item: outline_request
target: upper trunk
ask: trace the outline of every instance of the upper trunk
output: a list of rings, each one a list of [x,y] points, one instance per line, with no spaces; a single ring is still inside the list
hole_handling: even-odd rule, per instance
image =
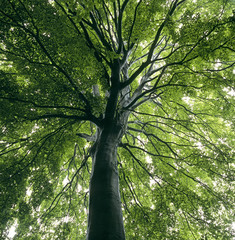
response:
[[[117,167],[117,147],[120,137],[121,129],[113,125],[105,126],[101,132],[95,144],[92,158],[92,172],[90,182],[89,214],[88,221],[88,225],[87,240],[124,240],[125,238],[120,196],[119,189],[119,177]]]

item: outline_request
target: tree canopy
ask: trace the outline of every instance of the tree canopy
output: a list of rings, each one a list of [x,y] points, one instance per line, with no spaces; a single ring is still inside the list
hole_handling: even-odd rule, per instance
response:
[[[108,0],[2,0],[0,4],[0,206],[0,230],[2,239],[8,239],[9,229],[13,226],[17,227],[14,239],[84,239],[86,235],[90,178],[92,166],[91,156],[99,132],[107,123],[122,118],[122,134],[117,153],[120,188],[126,237],[131,240],[150,239],[194,239],[201,240],[232,239],[234,216],[234,73],[234,45],[235,21],[233,0],[193,0]]]

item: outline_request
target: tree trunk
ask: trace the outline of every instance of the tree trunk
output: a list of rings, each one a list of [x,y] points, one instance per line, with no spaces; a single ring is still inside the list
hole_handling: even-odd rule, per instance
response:
[[[94,146],[92,160],[92,170],[90,182],[88,227],[87,236],[87,240],[125,240],[124,228],[119,189],[119,177],[117,167],[117,147],[120,137],[120,128],[113,126],[106,126],[101,132]]]

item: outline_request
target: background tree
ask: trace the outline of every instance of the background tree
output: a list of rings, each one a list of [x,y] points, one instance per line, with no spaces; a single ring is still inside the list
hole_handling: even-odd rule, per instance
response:
[[[15,239],[84,239],[87,231],[87,239],[119,239],[143,239],[231,239],[233,234],[231,227],[233,220],[234,189],[232,183],[234,176],[234,127],[233,123],[234,103],[233,77],[234,55],[234,21],[232,1],[140,0],[66,0],[2,0],[0,4],[0,105],[1,140],[0,147],[1,238],[7,239],[10,227],[16,225]],[[86,223],[89,205],[88,228]],[[125,227],[124,235],[123,218]]]

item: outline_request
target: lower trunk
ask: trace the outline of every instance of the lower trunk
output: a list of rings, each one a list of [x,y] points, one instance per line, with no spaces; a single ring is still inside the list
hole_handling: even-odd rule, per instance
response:
[[[125,237],[121,204],[119,189],[119,179],[117,167],[117,155],[118,133],[112,127],[107,130],[102,130],[100,137],[97,141],[94,148],[92,172],[90,182],[89,209],[87,240],[125,240]]]

